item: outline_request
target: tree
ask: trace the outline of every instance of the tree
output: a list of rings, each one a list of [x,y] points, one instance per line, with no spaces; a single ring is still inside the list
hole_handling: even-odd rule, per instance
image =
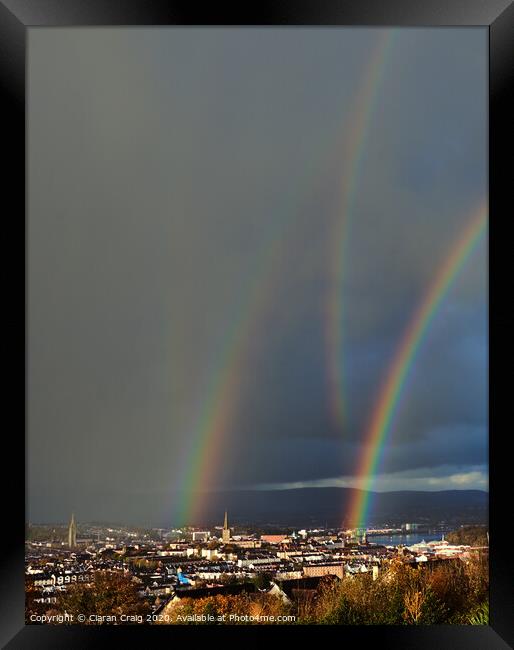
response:
[[[429,587],[421,590],[409,591],[405,594],[405,604],[404,618],[407,624],[437,624],[445,622],[446,608]]]
[[[469,616],[467,622],[472,625],[489,625],[489,605],[487,601],[486,601],[476,608]]]
[[[255,585],[256,589],[262,590],[270,588],[270,583],[272,578],[272,574],[268,572],[259,572],[253,580]]]
[[[87,618],[81,624],[98,624],[98,621],[88,620],[91,615],[101,616],[144,615],[150,611],[149,605],[140,598],[136,584],[131,577],[122,574],[105,571],[100,571],[95,574],[94,580],[91,584],[84,583],[71,586],[59,597],[56,608],[63,612],[67,612],[74,615],[74,622],[79,622],[77,618],[79,614],[83,615]]]
[[[446,534],[446,539],[449,543],[458,545],[481,546],[488,546],[488,531],[486,526],[462,526],[461,528]]]
[[[252,594],[242,593],[238,595],[215,595],[197,599],[185,598],[178,603],[171,603],[165,613],[170,617],[165,622],[170,622],[189,625],[190,624],[218,625],[223,624],[246,624],[250,622],[245,619],[249,616],[253,617],[252,624],[265,624],[277,622],[277,618],[290,613],[290,607],[282,602],[279,598],[265,594]],[[229,615],[237,615],[241,620],[231,620]],[[196,619],[190,617],[196,617],[201,617]]]

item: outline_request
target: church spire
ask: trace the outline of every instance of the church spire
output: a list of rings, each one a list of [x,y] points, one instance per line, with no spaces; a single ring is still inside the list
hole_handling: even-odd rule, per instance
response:
[[[224,524],[222,534],[222,541],[227,544],[230,540],[231,534],[230,528],[228,526],[228,517],[227,510],[225,510]]]
[[[76,547],[76,540],[77,528],[74,516],[74,513],[72,512],[71,518],[68,530],[68,545],[71,549]]]

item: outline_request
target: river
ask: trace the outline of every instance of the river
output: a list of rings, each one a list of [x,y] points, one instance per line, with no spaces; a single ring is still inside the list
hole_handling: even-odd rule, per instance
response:
[[[393,546],[400,545],[410,546],[419,543],[424,540],[426,542],[437,540],[441,540],[442,536],[442,532],[430,532],[420,533],[416,532],[416,533],[388,535],[368,536],[368,542],[373,543]]]

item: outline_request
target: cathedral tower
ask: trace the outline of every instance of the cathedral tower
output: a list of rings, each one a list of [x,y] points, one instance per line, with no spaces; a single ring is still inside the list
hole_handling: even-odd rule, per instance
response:
[[[224,524],[222,534],[222,539],[223,543],[228,543],[230,540],[231,536],[231,532],[229,527],[228,526],[228,520],[227,511],[225,511]]]
[[[77,530],[76,523],[74,517],[74,513],[72,513],[71,519],[68,530],[68,546],[71,548],[75,548],[77,544],[76,539]]]

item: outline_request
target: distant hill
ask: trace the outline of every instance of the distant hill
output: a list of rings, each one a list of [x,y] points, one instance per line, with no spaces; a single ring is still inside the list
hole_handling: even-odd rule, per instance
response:
[[[473,546],[488,546],[488,530],[486,526],[463,526],[449,533],[445,537],[445,539],[452,544],[461,544]]]
[[[351,488],[303,488],[298,489],[275,491],[252,491],[220,492],[209,495],[209,515],[200,522],[190,522],[200,524],[220,524],[225,508],[229,510],[230,522],[242,525],[253,523],[263,525],[303,526],[322,525],[336,526],[340,525],[358,491]],[[488,493],[477,490],[452,490],[439,492],[409,491],[372,493],[370,497],[370,520],[367,524],[416,522],[431,524],[443,521],[450,523],[484,523],[487,519]]]

